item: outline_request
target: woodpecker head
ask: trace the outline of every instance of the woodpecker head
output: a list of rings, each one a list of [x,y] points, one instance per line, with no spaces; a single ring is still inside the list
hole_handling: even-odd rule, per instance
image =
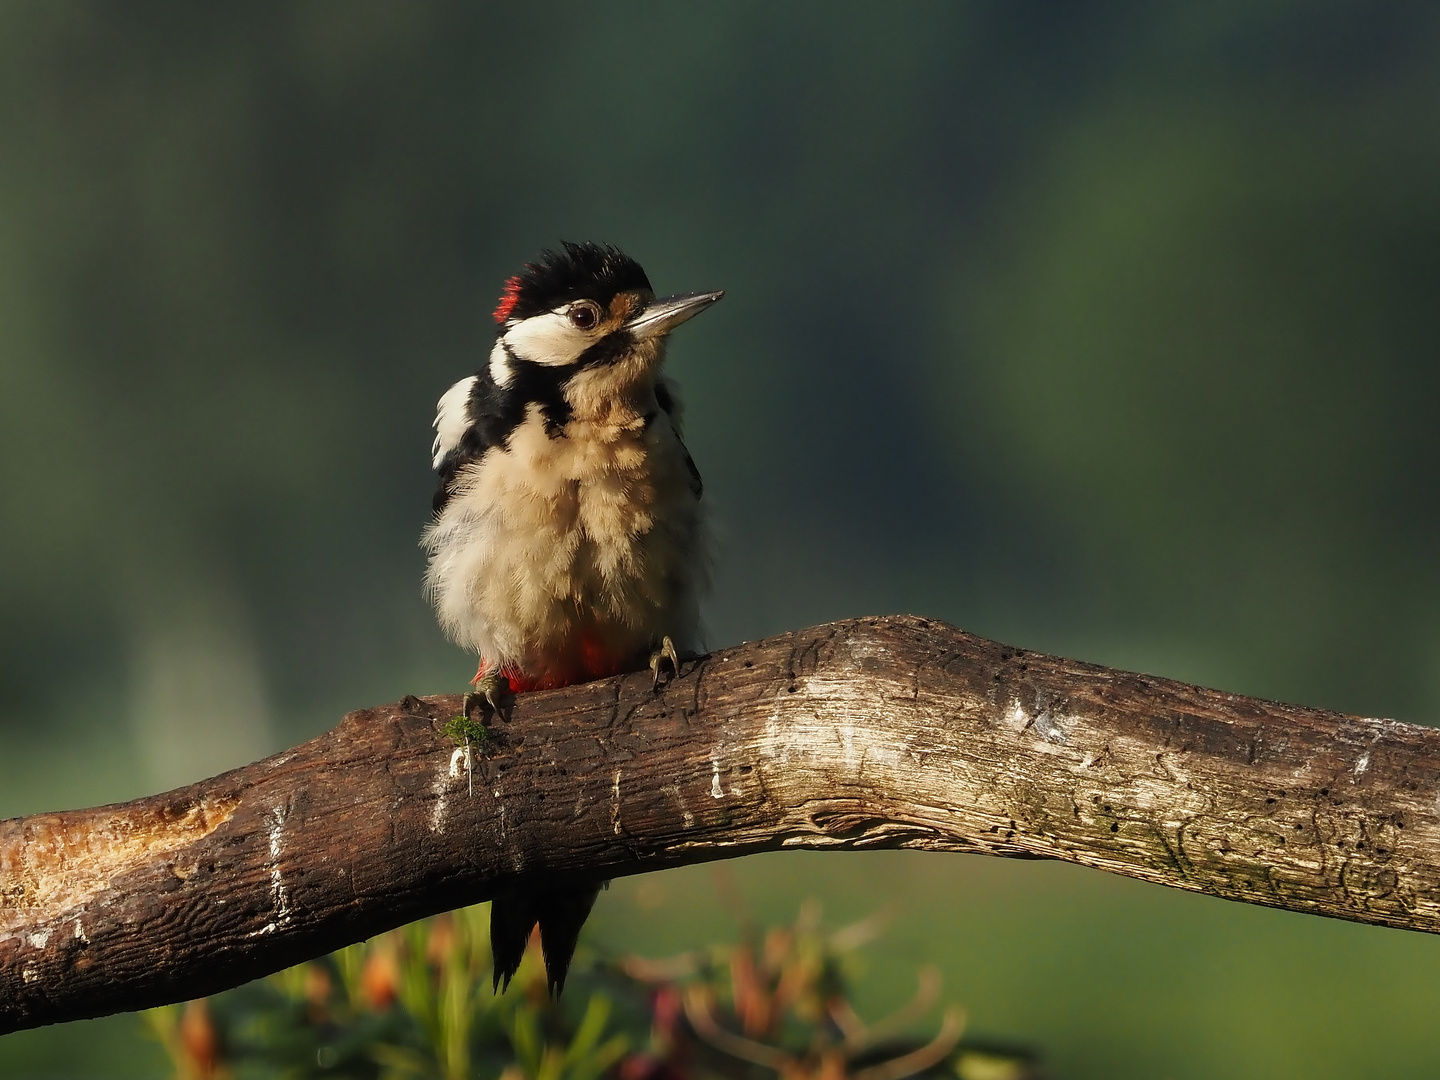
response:
[[[447,502],[466,464],[480,460],[491,447],[505,447],[518,427],[538,411],[548,435],[559,435],[572,420],[633,422],[653,415],[657,407],[678,420],[672,386],[658,374],[669,331],[723,297],[721,291],[656,298],[642,267],[612,246],[564,243],[560,252],[547,251],[507,282],[494,316],[500,330],[486,367],[452,386],[439,401],[432,464],[442,479],[434,503],[437,514]]]
[[[657,299],[641,265],[612,246],[566,243],[559,252],[548,250],[507,282],[494,315],[500,331],[489,362],[489,376],[500,390],[524,392],[528,386],[558,389],[571,409],[581,413],[597,410],[609,403],[652,393],[669,331],[720,299],[724,292],[691,293]]]

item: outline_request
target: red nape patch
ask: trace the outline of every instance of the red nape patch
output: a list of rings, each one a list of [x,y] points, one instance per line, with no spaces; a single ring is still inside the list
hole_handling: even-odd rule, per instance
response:
[[[494,319],[497,324],[504,324],[510,316],[518,300],[521,281],[520,276],[512,276],[506,282],[497,306],[493,314]]]

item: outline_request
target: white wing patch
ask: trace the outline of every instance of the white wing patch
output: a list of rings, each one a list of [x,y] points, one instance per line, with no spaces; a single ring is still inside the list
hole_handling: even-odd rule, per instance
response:
[[[438,470],[444,458],[458,446],[471,422],[468,412],[467,403],[476,381],[476,376],[470,376],[454,384],[439,400],[434,425],[437,433],[432,448],[432,467]]]
[[[492,379],[501,389],[509,389],[513,374],[506,351],[504,338],[498,338],[491,352],[489,362],[489,372]]]

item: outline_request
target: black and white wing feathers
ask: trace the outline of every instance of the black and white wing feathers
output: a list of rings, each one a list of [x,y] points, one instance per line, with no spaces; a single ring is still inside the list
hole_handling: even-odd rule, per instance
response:
[[[483,371],[454,384],[439,401],[435,423],[436,435],[432,451],[432,465],[439,477],[439,483],[432,502],[432,510],[438,515],[454,494],[465,466],[477,461],[493,446],[503,445],[514,425],[506,420],[500,392],[487,372]]]

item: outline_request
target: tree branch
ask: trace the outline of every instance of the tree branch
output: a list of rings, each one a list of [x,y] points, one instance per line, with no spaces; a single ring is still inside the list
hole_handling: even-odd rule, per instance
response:
[[[471,796],[463,754],[439,730],[459,708],[458,696],[416,699],[350,714],[331,732],[269,759],[166,794],[101,808],[0,821],[0,1032],[206,995],[440,910],[486,899],[523,877],[610,877],[782,848],[911,848],[1059,859],[1230,899],[1416,930],[1440,931],[1440,730],[1271,703],[1017,650],[923,619],[899,617],[839,622],[721,651],[691,664],[658,695],[646,673],[521,698],[487,750],[475,753]]]

